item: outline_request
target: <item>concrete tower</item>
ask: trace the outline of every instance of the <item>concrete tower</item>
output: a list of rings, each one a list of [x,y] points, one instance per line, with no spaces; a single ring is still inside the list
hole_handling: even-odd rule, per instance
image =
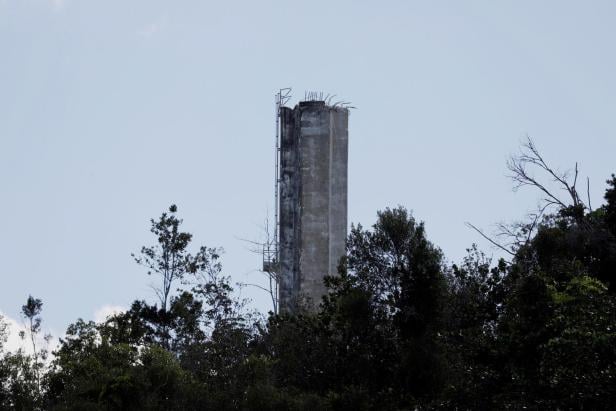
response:
[[[316,306],[326,291],[323,282],[324,276],[337,273],[337,267],[340,259],[345,253],[345,243],[347,231],[347,177],[348,155],[348,109],[329,106],[323,101],[305,101],[292,108],[280,107],[280,155],[279,170],[280,186],[279,209],[279,305],[281,312],[293,311],[299,301],[305,301]]]

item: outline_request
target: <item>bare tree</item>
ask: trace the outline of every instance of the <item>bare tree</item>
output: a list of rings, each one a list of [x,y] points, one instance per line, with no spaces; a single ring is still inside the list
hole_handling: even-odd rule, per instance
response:
[[[579,173],[577,161],[575,164],[573,171],[558,172],[548,165],[532,140],[528,135],[525,142],[522,145],[519,155],[511,156],[507,163],[507,167],[511,174],[509,176],[515,183],[514,190],[527,186],[533,187],[541,191],[544,195],[542,202],[546,207],[555,206],[560,209],[572,207],[585,209],[589,209],[589,206],[583,202],[577,190],[577,182]],[[547,184],[541,181],[533,175],[532,169],[538,170],[544,173],[560,190],[565,192],[567,199],[563,199],[560,195],[549,188]]]
[[[590,183],[587,177],[587,204],[583,201],[577,189],[579,170],[577,161],[572,170],[561,172],[551,167],[544,158],[531,138],[527,136],[525,141],[521,145],[519,154],[511,156],[507,162],[508,176],[514,183],[514,192],[523,187],[530,187],[538,190],[543,195],[536,210],[526,215],[525,221],[510,223],[498,223],[495,236],[498,240],[487,235],[481,230],[470,223],[466,224],[495,246],[513,256],[519,248],[529,243],[533,237],[541,222],[549,211],[555,209],[559,212],[566,213],[581,223],[585,210],[591,211],[590,202]],[[536,176],[536,171],[541,177]]]
[[[263,236],[263,241],[256,241],[245,239],[240,239],[248,244],[248,251],[262,256],[263,262],[261,269],[256,270],[261,274],[265,276],[268,282],[267,286],[263,286],[259,284],[251,283],[243,283],[242,285],[254,287],[262,290],[268,293],[271,299],[273,311],[276,315],[278,312],[278,298],[279,276],[279,269],[280,265],[278,259],[279,254],[278,249],[278,245],[275,239],[274,231],[278,227],[272,226],[268,214],[261,229]]]
[[[479,234],[493,245],[512,256],[515,256],[515,252],[509,249],[506,245],[502,244],[495,240],[471,223],[470,222],[466,222],[467,227],[471,228]]]

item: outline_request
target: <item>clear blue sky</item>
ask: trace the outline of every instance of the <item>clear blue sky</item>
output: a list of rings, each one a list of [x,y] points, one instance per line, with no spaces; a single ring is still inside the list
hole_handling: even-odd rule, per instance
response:
[[[553,164],[565,168],[579,160],[583,176],[590,176],[593,204],[600,204],[606,178],[616,170],[616,24],[616,3],[609,1],[220,1],[0,0],[0,214],[4,219],[0,233],[0,310],[15,318],[29,293],[43,299],[45,323],[57,334],[78,317],[90,318],[104,305],[127,306],[134,298],[154,299],[146,273],[131,260],[130,253],[152,242],[148,220],[175,202],[197,244],[225,247],[224,270],[236,281],[253,281],[261,261],[239,238],[259,240],[266,212],[273,209],[273,172],[274,94],[279,87],[294,87],[296,101],[307,89],[337,94],[357,106],[350,117],[349,221],[372,224],[377,209],[400,204],[412,209],[417,218],[426,221],[429,237],[455,261],[474,240],[490,253],[495,252],[463,224],[466,220],[488,229],[496,222],[520,218],[537,203],[535,192],[512,193],[504,162],[528,132]],[[257,290],[246,290],[258,308],[267,309],[267,297]]]

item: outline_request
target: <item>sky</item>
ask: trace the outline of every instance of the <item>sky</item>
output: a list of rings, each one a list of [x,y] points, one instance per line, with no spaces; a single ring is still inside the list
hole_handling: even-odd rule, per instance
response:
[[[354,105],[349,122],[349,223],[374,224],[377,210],[403,205],[426,225],[429,238],[443,250],[449,261],[459,261],[474,241],[491,256],[499,253],[464,224],[468,221],[490,233],[498,222],[520,219],[537,205],[538,193],[527,190],[514,192],[504,163],[529,134],[551,164],[563,171],[578,162],[583,181],[589,177],[592,205],[601,205],[606,180],[616,169],[616,45],[616,3],[609,1],[310,1],[0,0],[0,214],[4,219],[0,233],[0,312],[18,324],[20,308],[30,294],[43,300],[44,330],[59,337],[76,318],[97,319],[138,299],[156,301],[147,272],[132,261],[131,253],[154,242],[148,221],[176,203],[185,228],[194,235],[194,246],[222,247],[224,272],[235,282],[259,283],[261,259],[245,240],[261,241],[265,218],[273,213],[275,94],[282,87],[293,87],[293,105],[309,90],[334,94]],[[241,292],[263,313],[270,309],[266,293],[250,286]]]

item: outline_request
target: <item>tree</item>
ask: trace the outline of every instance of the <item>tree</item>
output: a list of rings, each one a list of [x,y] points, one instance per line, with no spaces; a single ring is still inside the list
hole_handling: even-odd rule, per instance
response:
[[[8,325],[3,315],[1,313],[0,316],[0,355],[2,355],[3,354],[4,346],[8,338]]]
[[[577,162],[575,165],[572,176],[570,171],[562,172],[558,172],[547,163],[531,138],[528,136],[526,142],[522,144],[520,154],[516,156],[512,156],[508,162],[507,167],[511,173],[510,178],[514,181],[515,185],[514,189],[526,186],[533,187],[537,189],[543,194],[542,207],[545,211],[545,206],[555,206],[560,210],[567,210],[578,219],[583,214],[584,210],[590,210],[590,199],[588,194],[588,205],[583,201],[577,189],[577,183],[579,172]],[[530,171],[531,167],[539,170],[545,174],[560,189],[566,193],[568,200],[564,199],[550,188]],[[587,179],[587,189],[589,189],[589,182]]]
[[[492,238],[471,223],[466,224],[495,246],[510,255],[519,259],[523,255],[516,252],[527,245],[534,237],[545,216],[554,213],[569,217],[581,222],[586,211],[592,211],[590,200],[590,182],[587,178],[587,203],[583,200],[577,188],[579,172],[577,161],[573,169],[562,172],[557,170],[547,162],[532,139],[528,135],[526,141],[521,144],[520,153],[516,155],[512,155],[507,162],[507,168],[510,172],[509,177],[514,182],[513,191],[526,187],[530,187],[535,189],[541,194],[541,198],[535,211],[528,213],[526,220],[509,223],[499,223],[496,235],[499,239]],[[564,197],[559,194],[561,191],[566,193]],[[539,171],[539,176],[535,175],[535,171]]]
[[[419,223],[402,207],[381,211],[371,230],[364,230],[361,226],[353,227],[347,243],[347,258],[340,263],[339,275],[326,278],[327,294],[318,313],[300,312],[296,315],[271,316],[266,332],[261,337],[261,349],[271,365],[272,379],[281,392],[308,394],[323,408],[330,407],[334,409],[411,408],[427,403],[442,389],[443,373],[439,335],[441,329],[445,288],[441,251],[427,240],[423,223]]]
[[[193,278],[193,283],[202,281],[218,274],[220,270],[219,255],[219,250],[202,247],[192,256],[187,249],[192,239],[192,234],[179,230],[183,221],[176,216],[177,206],[171,205],[168,213],[163,213],[158,221],[151,219],[151,231],[157,238],[157,244],[149,247],[143,246],[139,257],[131,254],[137,263],[148,268],[148,275],[158,274],[161,281],[160,285],[153,287],[157,294],[160,304],[160,309],[154,306],[150,307],[145,302],[141,303],[141,308],[134,306],[134,308],[150,312],[148,319],[152,325],[157,326],[157,333],[164,348],[170,349],[170,331],[172,316],[169,312],[168,306],[173,287],[177,286],[177,282],[192,283],[186,276],[190,274]]]
[[[32,366],[36,380],[37,391],[39,396],[42,394],[41,389],[41,371],[44,366],[43,360],[44,362],[47,358],[47,350],[37,347],[37,339],[41,331],[41,325],[42,319],[40,315],[42,311],[43,304],[41,299],[37,299],[31,296],[29,296],[25,305],[23,305],[21,309],[23,318],[27,321],[26,330],[20,332],[20,336],[23,340],[29,336],[32,347],[32,352],[33,362]],[[47,334],[42,338],[47,342],[51,339],[51,335]]]
[[[35,365],[31,357],[19,350],[16,352],[7,352],[0,360],[0,409],[36,410],[41,408],[41,398],[39,395],[39,389],[37,377],[34,371]]]
[[[161,309],[166,312],[169,298],[175,282],[183,280],[187,274],[198,275],[216,268],[219,255],[218,250],[201,247],[195,255],[191,255],[187,249],[192,239],[192,234],[180,231],[182,220],[176,217],[177,205],[170,205],[169,213],[163,213],[158,221],[151,219],[151,231],[157,238],[157,244],[149,247],[143,246],[139,256],[131,254],[137,263],[146,267],[149,275],[155,274],[160,276],[161,284],[153,287],[160,301]]]
[[[545,390],[541,394],[545,402],[561,409],[611,409],[616,400],[616,298],[608,294],[606,286],[598,280],[587,276],[580,276],[572,279],[561,293],[551,288],[550,293],[554,314],[546,324],[551,339],[541,346],[541,358],[540,367],[545,383]]]
[[[376,307],[392,318],[404,338],[417,337],[435,330],[439,323],[442,306],[442,297],[445,283],[442,268],[442,252],[426,239],[424,223],[419,223],[402,207],[380,211],[372,231],[365,230],[360,226],[352,227],[348,242],[348,274],[357,278],[359,286],[370,294]]]
[[[108,324],[98,324],[79,320],[69,326],[57,352],[47,379],[47,405],[48,409],[71,410],[120,410],[129,409],[158,410],[175,410],[198,409],[199,398],[189,374],[182,369],[176,357],[171,353],[157,345],[139,345],[113,341],[109,338],[110,332]]]
[[[272,304],[272,313],[278,314],[278,295],[280,279],[280,262],[277,261],[278,255],[278,245],[276,239],[276,235],[275,231],[278,227],[270,221],[269,216],[266,216],[262,229],[263,236],[262,241],[256,241],[245,239],[241,239],[248,244],[249,251],[262,257],[263,263],[261,268],[257,271],[268,279],[268,285],[265,287],[259,284],[251,283],[245,283],[242,285],[254,287],[266,292],[270,297]]]
[[[0,409],[13,409],[36,410],[43,408],[43,396],[42,381],[44,377],[45,363],[47,356],[47,350],[39,346],[41,323],[42,300],[29,296],[25,305],[22,306],[22,315],[25,321],[25,329],[18,334],[23,341],[29,340],[32,348],[32,354],[28,354],[21,348],[14,352],[3,353],[2,349],[8,332],[5,322],[0,317]],[[52,336],[47,335],[42,337],[47,343]]]
[[[530,139],[523,147],[522,154],[510,161],[509,168],[518,187],[531,185],[544,195],[539,210],[527,224],[518,224],[517,228],[506,233],[511,238],[524,238],[512,247],[514,257],[508,269],[505,283],[506,297],[501,306],[502,313],[498,320],[497,339],[494,344],[500,360],[498,408],[603,409],[613,404],[616,392],[613,388],[614,372],[616,318],[614,314],[615,298],[616,237],[610,223],[610,217],[616,197],[614,191],[616,180],[613,175],[605,194],[606,204],[593,210],[589,198],[585,202],[577,190],[578,168],[576,163],[573,173],[558,173],[546,162]],[[562,197],[528,171],[533,166],[549,177],[566,196]]]
[[[445,309],[444,343],[448,377],[447,386],[442,398],[444,408],[473,409],[491,409],[498,408],[494,401],[494,395],[498,390],[501,379],[502,357],[497,349],[499,343],[498,326],[507,292],[505,280],[509,268],[503,259],[499,260],[495,267],[491,265],[492,261],[473,244],[461,264],[454,264],[447,273],[448,287]]]
[[[608,187],[606,190],[604,197],[606,201],[606,205],[604,207],[605,219],[608,230],[616,237],[616,175],[612,174],[611,178],[607,181]]]
[[[616,232],[616,175],[609,180],[604,204],[594,210],[578,196],[575,175],[571,180],[550,168],[530,141],[516,168],[519,178],[544,193],[544,208],[509,230],[511,260],[494,262],[473,246],[460,264],[445,263],[441,250],[428,240],[425,226],[402,207],[380,211],[372,227],[353,226],[347,242],[347,255],[340,262],[338,275],[324,278],[327,292],[317,311],[299,311],[292,314],[271,314],[266,324],[248,310],[223,272],[217,250],[201,247],[195,255],[187,252],[193,235],[182,231],[175,205],[151,225],[158,242],[134,258],[160,278],[155,305],[136,299],[130,309],[99,324],[80,320],[70,325],[49,367],[43,367],[44,354],[39,345],[42,302],[30,296],[22,311],[33,350],[31,357],[22,351],[0,357],[0,409],[148,409],[152,410],[321,409],[325,410],[428,409],[611,409],[616,401]],[[566,191],[568,199],[560,198],[529,171],[533,166],[544,172]],[[5,333],[0,316],[0,352]]]

